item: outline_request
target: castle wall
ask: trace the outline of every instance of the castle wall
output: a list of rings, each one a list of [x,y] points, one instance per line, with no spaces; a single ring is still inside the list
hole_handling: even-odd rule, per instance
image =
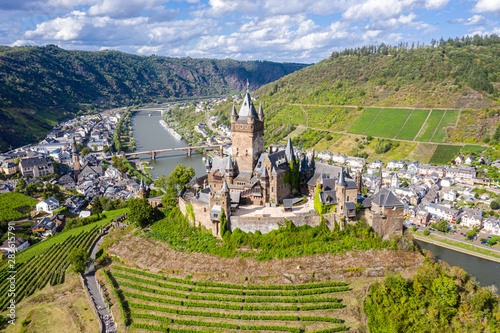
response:
[[[210,219],[209,206],[193,202],[189,202],[185,200],[181,197],[179,197],[179,207],[183,215],[186,216],[191,224],[197,227],[201,225],[208,229],[212,229],[213,225],[212,221]],[[193,222],[187,214],[187,207],[188,203],[192,205],[195,218]]]
[[[402,208],[393,209],[381,210],[381,213],[376,209],[372,210],[374,211],[367,210],[365,214],[367,220],[369,224],[375,232],[385,240],[389,239],[393,236],[398,236],[402,235],[403,231],[403,223],[404,209]]]
[[[284,217],[269,217],[231,216],[230,222],[228,224],[229,230],[233,231],[237,228],[245,232],[251,232],[253,233],[258,230],[262,233],[267,233],[273,230],[277,230],[280,226],[285,227]],[[318,214],[312,215],[304,215],[289,217],[285,219],[292,221],[295,226],[299,226],[308,225],[312,227],[317,227],[320,223],[320,218]],[[330,214],[324,214],[323,216],[329,229],[332,230],[337,222],[337,220],[334,213]],[[343,229],[343,225],[341,224],[341,229]]]

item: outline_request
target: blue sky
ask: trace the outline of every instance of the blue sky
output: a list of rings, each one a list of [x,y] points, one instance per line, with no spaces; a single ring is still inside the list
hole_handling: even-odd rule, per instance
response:
[[[441,0],[205,0],[0,0],[0,44],[14,46],[55,44],[66,49],[95,50],[114,49],[130,53],[145,55],[153,54],[177,57],[189,56],[195,58],[231,58],[241,60],[260,60],[311,63],[327,58],[333,51],[380,43],[396,45],[402,42],[429,44],[432,39],[436,39],[478,34],[500,34],[500,0],[455,1]]]

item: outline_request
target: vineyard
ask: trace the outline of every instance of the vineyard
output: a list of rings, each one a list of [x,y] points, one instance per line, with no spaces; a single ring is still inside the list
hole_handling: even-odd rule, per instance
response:
[[[203,281],[192,282],[190,278],[178,278],[166,275],[161,275],[117,265],[113,265],[109,270],[104,272],[112,293],[116,297],[123,324],[135,328],[134,332],[177,332],[182,333],[195,332],[250,331],[280,331],[296,333],[305,332],[337,332],[349,330],[343,320],[336,317],[336,309],[345,308],[340,297],[351,288],[346,283],[330,281],[300,284],[266,285],[244,285]]]
[[[69,265],[67,258],[72,249],[77,248],[82,248],[89,249],[98,236],[98,232],[103,224],[100,223],[82,228],[78,234],[72,234],[67,237],[61,237],[59,242],[54,242],[46,251],[42,245],[48,240],[41,243],[28,250],[41,250],[38,255],[33,255],[29,259],[24,261],[18,260],[14,268],[4,265],[0,270],[0,281],[4,281],[0,287],[0,310],[5,310],[11,298],[8,295],[9,284],[6,278],[12,274],[8,271],[16,271],[16,303],[50,283],[50,285],[56,285],[64,282],[66,270]]]

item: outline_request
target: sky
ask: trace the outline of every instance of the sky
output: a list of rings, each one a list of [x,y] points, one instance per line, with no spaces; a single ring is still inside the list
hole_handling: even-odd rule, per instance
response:
[[[55,44],[65,49],[92,50],[116,50],[135,54],[180,57],[278,61],[283,62],[315,63],[330,56],[333,51],[383,43],[397,46],[401,42],[428,44],[434,39],[445,39],[477,34],[483,35],[500,34],[500,0],[400,0],[193,0],[0,0],[0,45],[14,46]]]

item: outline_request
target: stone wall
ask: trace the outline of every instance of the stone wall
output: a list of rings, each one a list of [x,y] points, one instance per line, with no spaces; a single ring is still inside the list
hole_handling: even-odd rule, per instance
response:
[[[394,236],[402,235],[403,231],[403,222],[404,208],[397,208],[395,209],[389,209],[385,210],[382,214],[379,212],[373,212],[369,210],[366,211],[366,217],[368,222],[374,231],[381,237],[385,240],[387,240]]]
[[[258,230],[262,233],[267,233],[273,230],[277,230],[280,226],[285,227],[284,217],[271,217],[231,216],[228,226],[231,232],[238,228],[245,232],[254,232]],[[303,215],[288,217],[285,219],[292,221],[295,226],[299,226],[308,225],[312,227],[317,227],[320,223],[320,218],[318,214],[314,214],[312,215]],[[334,213],[322,215],[325,218],[328,229],[333,229],[337,220]],[[341,229],[343,229],[343,225],[341,223]]]
[[[192,203],[185,201],[181,196],[179,199],[179,207],[183,215],[187,217],[191,224],[197,227],[201,225],[208,229],[213,229],[213,224],[211,220],[210,221],[209,206],[197,203]],[[194,221],[191,221],[191,218],[186,215],[188,203],[192,205],[195,217]],[[196,223],[193,222],[196,221]],[[214,234],[214,229],[213,232]]]

